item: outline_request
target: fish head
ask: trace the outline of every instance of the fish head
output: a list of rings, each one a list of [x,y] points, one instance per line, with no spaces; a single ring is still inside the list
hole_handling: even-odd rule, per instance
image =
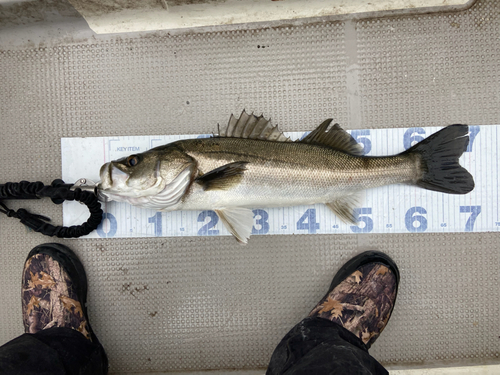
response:
[[[193,179],[196,163],[192,158],[174,147],[165,147],[157,148],[139,154],[135,154],[104,164],[100,170],[101,181],[98,186],[99,193],[108,200],[125,201],[133,205],[149,208],[163,209],[178,202],[186,191]]]

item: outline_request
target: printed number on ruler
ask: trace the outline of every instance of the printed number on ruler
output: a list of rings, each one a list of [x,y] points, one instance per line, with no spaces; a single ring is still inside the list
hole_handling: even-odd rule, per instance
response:
[[[213,235],[211,236],[219,235],[220,231],[217,229],[212,229],[219,223],[219,218],[216,212],[211,210],[207,210],[201,212],[198,217],[198,222],[204,224],[198,231],[198,235],[202,236]],[[269,217],[268,213],[264,210],[260,209],[253,210],[255,223],[252,229],[252,234],[268,234],[270,227],[268,221]],[[206,224],[205,222],[206,218],[209,218],[209,220]]]
[[[204,236],[212,236],[219,235],[219,229],[210,229],[217,225],[219,218],[216,212],[209,210],[205,210],[200,213],[197,221],[200,223],[205,223],[206,218],[209,218],[209,221],[200,228],[197,235]]]
[[[161,212],[157,212],[153,217],[149,217],[148,219],[148,223],[152,223],[154,225],[154,229],[155,237],[161,237],[162,235],[162,214]]]
[[[473,230],[474,224],[478,216],[481,212],[481,206],[460,206],[460,213],[469,213],[471,214],[466,223],[465,230],[467,232],[472,232]]]
[[[372,218],[367,215],[372,215],[372,208],[356,208],[354,212],[358,222],[363,224],[350,226],[352,232],[357,233],[368,233],[372,231],[374,224]]]
[[[297,230],[308,230],[308,233],[315,233],[320,229],[320,225],[316,220],[316,209],[312,208],[314,209],[307,209],[306,211],[301,217],[298,221],[296,225]]]
[[[413,232],[424,232],[427,228],[427,220],[425,216],[428,212],[422,207],[412,207],[406,212],[405,217],[405,224],[408,231]]]
[[[406,150],[413,146],[417,143],[422,141],[426,136],[425,128],[415,127],[407,129],[404,135],[403,140],[404,147]],[[465,152],[472,152],[472,147],[477,135],[480,131],[480,126],[474,125],[476,126],[469,126],[469,142],[467,148]]]
[[[268,212],[262,209],[257,209],[253,211],[255,222],[255,223],[252,229],[252,234],[266,234],[269,232],[270,226],[268,221],[269,217]]]
[[[366,129],[364,130],[353,130],[351,131],[351,135],[356,141],[357,142],[363,146],[363,155],[365,155],[369,153],[370,152],[372,147],[370,139],[368,138],[370,135],[370,130]]]
[[[469,126],[469,143],[465,152],[472,152],[472,146],[474,141],[476,137],[480,131],[480,127],[478,126]]]
[[[403,140],[403,144],[406,151],[417,143],[422,141],[425,137],[425,131],[423,128],[415,127],[413,128],[409,128],[404,134]]]
[[[118,224],[116,219],[115,216],[110,213],[104,213],[103,218],[97,229],[97,232],[100,237],[105,238],[109,238],[113,237],[116,233],[118,228]]]

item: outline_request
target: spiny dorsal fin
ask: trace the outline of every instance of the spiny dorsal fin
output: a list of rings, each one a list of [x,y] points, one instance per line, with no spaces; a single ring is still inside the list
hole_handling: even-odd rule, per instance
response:
[[[329,130],[328,128],[333,119],[327,119],[314,130],[304,138],[297,142],[327,146],[353,155],[362,156],[363,154],[363,149],[350,134],[345,131],[337,124],[333,125]]]
[[[270,120],[266,120],[262,115],[258,117],[252,114],[247,114],[245,109],[237,120],[234,115],[231,115],[227,128],[220,131],[219,137],[230,137],[237,138],[256,139],[283,142],[290,142],[292,141],[280,131],[277,126],[273,127]]]
[[[208,172],[196,178],[195,181],[201,185],[205,191],[210,190],[226,190],[238,184],[242,178],[248,162],[234,162],[222,166]]]

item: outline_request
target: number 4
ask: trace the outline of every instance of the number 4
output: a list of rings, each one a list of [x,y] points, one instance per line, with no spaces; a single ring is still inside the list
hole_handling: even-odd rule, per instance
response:
[[[307,211],[302,216],[297,223],[297,230],[308,230],[309,233],[316,233],[318,229],[319,231],[320,225],[320,224],[316,222],[316,210],[314,209],[307,209]]]

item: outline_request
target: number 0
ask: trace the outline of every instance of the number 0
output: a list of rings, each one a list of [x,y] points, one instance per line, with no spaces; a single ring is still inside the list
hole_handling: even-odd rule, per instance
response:
[[[101,222],[97,228],[97,232],[100,237],[105,238],[110,238],[114,236],[116,234],[117,230],[117,221],[115,217],[110,213],[103,213],[103,218]],[[105,225],[106,220],[107,220],[109,224],[107,233],[104,230]]]

